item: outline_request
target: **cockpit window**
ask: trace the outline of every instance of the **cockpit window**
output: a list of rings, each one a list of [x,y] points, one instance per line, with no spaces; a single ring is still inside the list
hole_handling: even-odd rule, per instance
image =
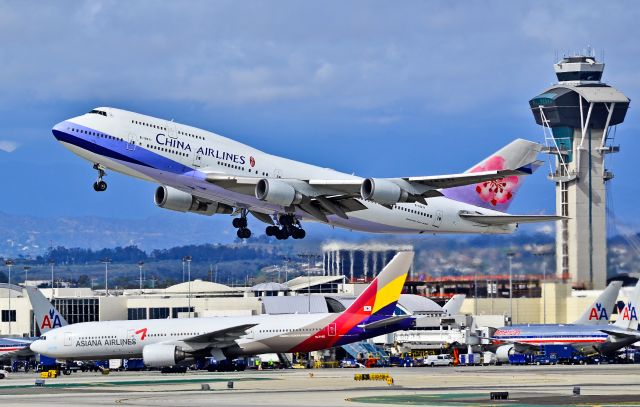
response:
[[[38,339],[45,340],[46,340],[46,336],[42,336]]]
[[[89,112],[89,114],[99,114],[106,117],[107,115],[108,114],[104,111],[94,109]]]

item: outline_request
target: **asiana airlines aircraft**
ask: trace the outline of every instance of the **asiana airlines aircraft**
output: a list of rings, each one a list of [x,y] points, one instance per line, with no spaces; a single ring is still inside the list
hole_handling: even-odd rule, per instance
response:
[[[155,367],[173,366],[181,362],[212,356],[217,360],[267,353],[286,353],[315,351],[352,343],[410,327],[415,323],[411,315],[395,315],[396,306],[414,257],[413,252],[406,251],[397,253],[365,290],[342,313],[317,313],[223,317],[107,321],[78,323],[66,326],[62,325],[45,333],[29,347],[34,352],[59,359],[94,360],[109,358],[129,358],[142,357],[146,366]],[[47,318],[47,313],[37,312],[37,318]],[[37,319],[38,325],[44,325],[44,319]]]
[[[511,233],[519,223],[560,220],[559,216],[541,215],[512,215],[505,213],[523,182],[523,176],[532,173],[540,164],[536,159],[541,145],[518,138],[464,173],[447,175],[388,178],[365,178],[276,156],[205,130],[129,111],[106,107],[57,123],[52,130],[55,138],[71,151],[92,163],[99,176],[93,186],[96,191],[104,191],[108,188],[104,178],[108,169],[159,184],[154,197],[157,206],[170,210],[208,215],[231,214],[239,238],[251,237],[247,217],[249,213],[267,225],[265,233],[280,240],[289,238],[300,239],[305,237],[303,221],[317,221],[337,227],[366,232],[404,234],[439,233]],[[438,152],[425,152],[425,158]]]

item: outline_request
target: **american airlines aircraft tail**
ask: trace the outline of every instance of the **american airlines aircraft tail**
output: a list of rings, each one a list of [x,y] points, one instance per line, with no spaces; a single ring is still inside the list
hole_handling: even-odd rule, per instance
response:
[[[37,287],[26,287],[25,289],[32,306],[34,316],[42,335],[52,329],[69,325],[64,318],[52,304],[49,300],[47,300]]]
[[[639,280],[624,306],[619,312],[617,320],[613,325],[614,327],[628,330],[637,331],[638,327],[638,313],[637,306],[640,302],[640,282]]]
[[[443,309],[447,315],[452,316],[458,315],[465,299],[467,295],[461,294],[455,294],[443,307]]]
[[[594,302],[585,311],[579,319],[574,322],[574,324],[593,325],[608,325],[610,317],[613,313],[619,291],[622,285],[622,281],[613,281],[608,286]]]
[[[467,185],[446,189],[442,191],[446,197],[483,208],[506,212],[524,181],[525,176],[512,175],[507,177],[483,182],[473,185]],[[465,172],[467,174],[488,171],[510,169],[520,169],[529,174],[535,171],[541,164],[536,158],[541,149],[541,145],[522,139],[516,139]]]

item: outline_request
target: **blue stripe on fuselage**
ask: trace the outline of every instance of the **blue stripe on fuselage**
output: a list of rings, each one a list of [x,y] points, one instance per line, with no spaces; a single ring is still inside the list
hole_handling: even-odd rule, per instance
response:
[[[77,134],[53,128],[52,133],[57,140],[70,144],[99,155],[117,160],[163,171],[179,174],[192,171],[190,167],[142,147],[138,143],[133,150],[127,150],[126,154],[118,152],[117,149],[126,149],[127,142],[125,141],[106,139],[100,137],[87,135],[83,133]],[[67,123],[71,127],[101,134],[107,134],[102,132],[73,123]],[[81,136],[96,137],[96,142],[89,141]]]

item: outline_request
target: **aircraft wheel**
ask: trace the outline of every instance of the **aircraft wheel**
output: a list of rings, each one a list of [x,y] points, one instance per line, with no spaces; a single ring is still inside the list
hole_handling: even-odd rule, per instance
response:
[[[240,219],[242,218],[234,218],[232,221],[232,226],[237,229],[241,228],[241,224]]]
[[[107,183],[101,180],[94,183],[93,186],[94,190],[98,192],[102,192],[106,190],[107,188]]]
[[[276,226],[267,226],[265,230],[265,234],[268,236],[276,236],[277,232],[278,234],[279,228]]]

